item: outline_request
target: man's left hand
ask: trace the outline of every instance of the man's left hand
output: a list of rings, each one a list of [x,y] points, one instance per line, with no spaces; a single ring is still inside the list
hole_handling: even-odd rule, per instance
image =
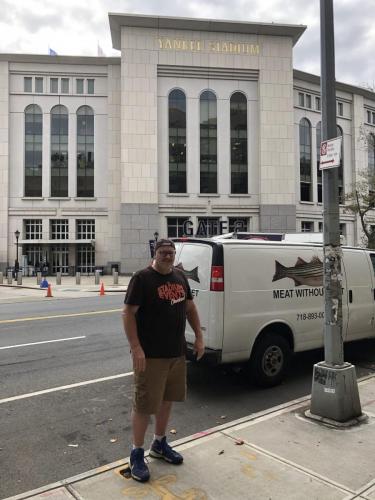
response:
[[[204,342],[202,338],[198,339],[195,339],[194,345],[193,347],[193,351],[196,356],[197,361],[201,359],[203,356],[205,351],[205,347]]]

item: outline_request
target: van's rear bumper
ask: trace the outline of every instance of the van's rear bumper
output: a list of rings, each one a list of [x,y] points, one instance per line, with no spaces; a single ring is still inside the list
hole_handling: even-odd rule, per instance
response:
[[[207,348],[205,348],[205,352],[203,357],[198,361],[211,366],[217,365],[221,363],[222,355],[222,351],[220,350],[215,350]],[[193,351],[193,344],[187,343],[187,351],[186,356],[188,360],[192,361],[196,361],[196,355]]]

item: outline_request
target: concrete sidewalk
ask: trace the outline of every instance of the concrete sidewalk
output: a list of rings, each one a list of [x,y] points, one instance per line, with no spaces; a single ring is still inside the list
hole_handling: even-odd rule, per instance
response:
[[[148,458],[152,478],[149,483],[141,484],[123,476],[122,471],[127,467],[127,459],[30,492],[12,497],[11,500],[31,499],[38,500],[104,500],[137,499],[192,500],[215,499],[231,500],[239,498],[260,500],[279,499],[375,499],[375,375],[360,380],[359,385],[362,409],[368,416],[367,422],[351,428],[339,429],[304,418],[304,412],[309,406],[309,397],[302,398],[257,414],[206,431],[175,442],[174,446],[184,455],[184,465],[176,466]]]
[[[46,278],[51,285],[53,298],[72,298],[92,296],[96,294],[99,295],[100,289],[100,285],[95,285],[95,276],[82,276],[80,285],[77,285],[75,277],[63,276],[60,286],[56,284],[56,276]],[[46,289],[42,289],[37,284],[36,277],[23,277],[22,281],[22,285],[17,285],[17,281],[13,281],[11,286],[7,284],[6,277],[0,285],[0,303],[6,303],[38,300],[46,297]],[[120,292],[124,293],[130,280],[130,276],[119,276],[117,285],[113,285],[113,277],[109,275],[100,276],[100,283],[104,284],[105,293],[113,293]],[[47,299],[52,301],[52,298]]]

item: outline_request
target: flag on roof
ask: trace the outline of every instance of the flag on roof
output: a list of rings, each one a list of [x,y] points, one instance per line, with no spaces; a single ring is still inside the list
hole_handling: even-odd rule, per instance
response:
[[[105,54],[103,50],[99,44],[99,43],[98,41],[97,48],[97,56],[100,57],[105,57]]]
[[[57,52],[50,48],[49,49],[49,55],[53,56],[57,56]]]

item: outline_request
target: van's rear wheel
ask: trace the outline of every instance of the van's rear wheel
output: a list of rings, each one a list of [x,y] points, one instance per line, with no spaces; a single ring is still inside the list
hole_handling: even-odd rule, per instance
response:
[[[291,350],[288,342],[285,338],[277,334],[269,333],[264,335],[256,342],[251,355],[249,368],[251,380],[257,385],[261,387],[271,387],[277,385],[283,380],[291,355]]]

